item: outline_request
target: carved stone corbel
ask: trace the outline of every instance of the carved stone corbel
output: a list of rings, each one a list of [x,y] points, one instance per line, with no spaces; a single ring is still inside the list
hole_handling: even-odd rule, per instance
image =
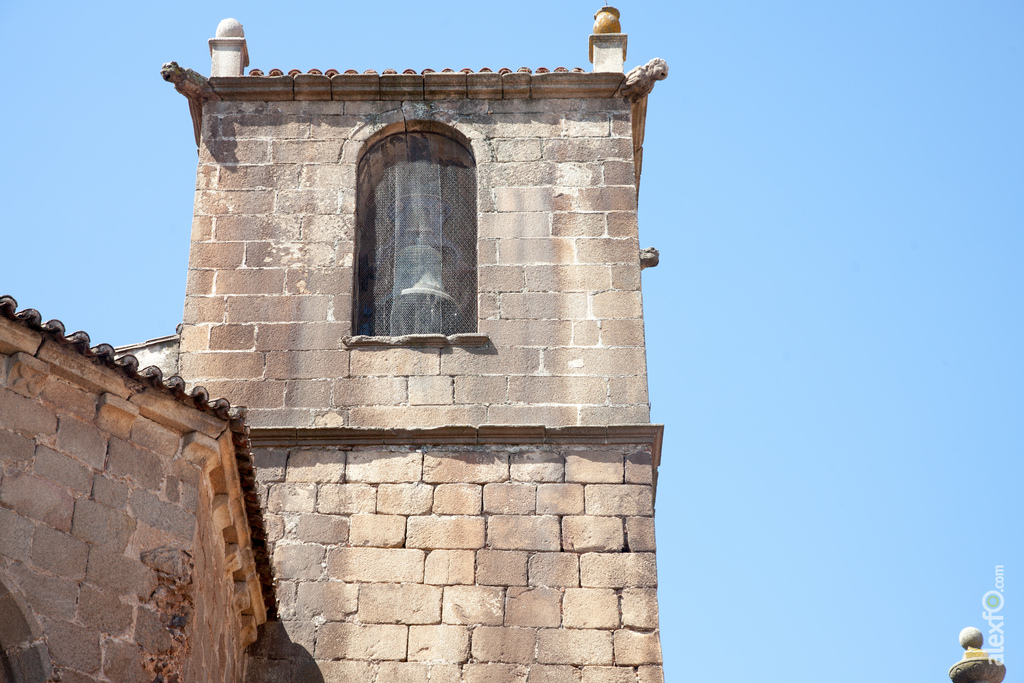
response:
[[[200,145],[203,103],[208,100],[218,100],[219,98],[213,91],[207,79],[194,70],[181,68],[175,61],[163,64],[161,71],[161,75],[164,80],[173,84],[176,90],[187,98],[194,129],[194,134],[197,147]]]
[[[49,364],[38,359],[26,353],[19,352],[7,357],[0,357],[0,386],[5,386],[9,389],[28,398],[35,398],[39,396],[45,382],[49,376]]]
[[[632,69],[625,77],[616,95],[629,99],[631,103],[631,113],[635,171],[635,180],[638,193],[640,184],[644,135],[648,96],[657,81],[664,80],[668,75],[668,66],[664,59],[656,58],[645,64]]]

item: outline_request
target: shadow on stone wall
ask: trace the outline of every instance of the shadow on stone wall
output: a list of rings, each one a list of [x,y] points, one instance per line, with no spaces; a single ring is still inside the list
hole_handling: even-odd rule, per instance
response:
[[[259,627],[257,641],[250,646],[247,653],[246,683],[324,683],[325,679],[310,651],[305,645],[295,642],[280,621],[269,621]]]

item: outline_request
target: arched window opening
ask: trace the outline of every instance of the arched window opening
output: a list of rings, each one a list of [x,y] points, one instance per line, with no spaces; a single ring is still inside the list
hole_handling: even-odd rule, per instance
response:
[[[357,186],[356,293],[354,304],[354,331],[356,335],[397,336],[412,334],[455,334],[477,331],[477,245],[475,164],[470,150],[460,142],[440,134],[428,132],[404,132],[385,137],[371,146],[359,161]]]

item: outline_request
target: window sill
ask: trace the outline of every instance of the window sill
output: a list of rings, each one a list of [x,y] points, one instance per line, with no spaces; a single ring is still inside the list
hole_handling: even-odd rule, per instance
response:
[[[488,335],[480,333],[464,333],[448,336],[437,334],[417,334],[394,337],[357,335],[342,337],[342,344],[347,347],[416,347],[439,348],[454,346],[481,347],[489,345],[490,341]]]

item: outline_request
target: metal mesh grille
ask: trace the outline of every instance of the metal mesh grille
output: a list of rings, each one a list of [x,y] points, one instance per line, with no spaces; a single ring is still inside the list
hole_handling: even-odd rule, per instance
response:
[[[435,133],[406,133],[386,137],[371,147],[360,161],[358,176],[357,287],[354,316],[356,334],[387,336],[430,333],[451,334],[476,331],[476,183],[473,157],[467,148],[450,138]]]

